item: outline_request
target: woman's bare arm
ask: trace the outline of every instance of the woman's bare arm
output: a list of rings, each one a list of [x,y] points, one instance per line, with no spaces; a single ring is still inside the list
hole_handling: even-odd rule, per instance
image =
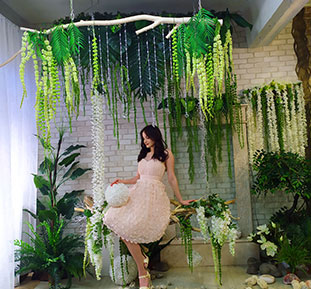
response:
[[[137,170],[137,175],[135,177],[128,179],[117,179],[112,183],[111,184],[112,187],[113,185],[118,183],[129,184],[136,184],[137,181],[140,177],[140,175],[138,171]]]
[[[183,200],[180,192],[178,182],[175,174],[174,165],[174,157],[171,151],[170,150],[166,150],[168,151],[168,157],[166,161],[166,165],[168,177],[168,181],[173,190],[176,197],[179,202],[184,205],[189,205],[193,200]]]

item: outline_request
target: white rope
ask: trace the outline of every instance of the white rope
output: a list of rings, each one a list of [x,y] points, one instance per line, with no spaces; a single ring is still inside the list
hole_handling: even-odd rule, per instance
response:
[[[73,22],[75,17],[74,13],[73,4],[73,0],[70,0],[70,17],[72,22]]]

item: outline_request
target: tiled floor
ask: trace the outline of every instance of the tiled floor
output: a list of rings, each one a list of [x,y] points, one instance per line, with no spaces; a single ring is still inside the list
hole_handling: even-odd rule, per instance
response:
[[[195,268],[192,274],[188,268],[173,268],[164,274],[164,278],[152,280],[155,288],[160,285],[166,285],[168,289],[184,289],[188,288],[205,289],[214,289],[219,288],[216,284],[213,267],[198,267],[200,268]],[[223,286],[220,288],[226,289],[242,289],[248,287],[243,284],[244,280],[251,275],[245,274],[246,270],[244,267],[232,266],[223,266],[223,276],[222,274]],[[113,284],[109,277],[104,277],[100,281],[90,278],[84,279],[80,281],[74,280],[72,287],[72,289],[102,288],[109,289],[123,288],[120,286]],[[29,285],[25,284],[17,288],[22,289],[48,289],[48,282],[42,282],[38,283],[28,283]],[[282,279],[278,277],[276,283],[270,285],[269,288],[274,289],[290,289],[291,287],[282,283]],[[253,286],[254,289],[259,288],[259,286]]]

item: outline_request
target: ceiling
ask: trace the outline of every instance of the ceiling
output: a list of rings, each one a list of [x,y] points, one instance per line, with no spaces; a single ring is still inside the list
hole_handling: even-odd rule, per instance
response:
[[[74,12],[76,15],[82,12],[91,13],[95,11],[102,12],[102,13],[107,12],[115,14],[118,12],[122,12],[129,13],[134,12],[141,13],[139,12],[150,13],[173,12],[184,13],[196,11],[198,10],[198,0],[159,0],[155,1],[147,0],[109,0],[73,0],[73,4]],[[7,13],[11,9],[11,14],[20,20],[24,25],[27,24],[31,26],[40,24],[51,23],[55,20],[70,15],[70,0],[0,0],[0,6],[6,6]],[[201,0],[202,7],[208,10],[213,9],[217,11],[225,10],[227,7],[232,12],[238,12],[246,17],[249,5],[248,0],[232,0],[228,1],[216,0]]]
[[[253,25],[253,30],[247,33],[247,39],[249,47],[261,46],[269,44],[285,25],[287,25],[292,19],[305,5],[310,4],[310,0],[231,0],[227,1],[223,0],[201,0],[202,7],[208,10],[224,11],[227,7],[231,13],[237,12]],[[162,12],[172,12],[179,13],[196,12],[198,9],[198,0],[126,0],[72,0],[73,4],[74,14],[77,15],[82,12],[90,14],[96,12],[117,14],[117,12],[158,14]],[[0,13],[19,26],[34,28],[49,26],[53,21],[70,15],[70,0],[0,0]]]

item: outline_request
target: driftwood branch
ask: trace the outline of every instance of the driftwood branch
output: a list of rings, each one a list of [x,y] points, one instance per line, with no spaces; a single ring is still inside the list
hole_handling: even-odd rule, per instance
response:
[[[149,15],[142,14],[142,15],[131,16],[119,19],[109,20],[92,20],[88,21],[82,20],[78,22],[73,22],[76,27],[91,26],[108,26],[119,25],[132,22],[144,20],[149,21],[153,23],[136,31],[137,36],[138,35],[149,30],[153,29],[161,24],[175,24],[174,28],[170,31],[166,37],[168,39],[171,35],[178,27],[180,25],[189,21],[191,17],[165,17]],[[4,66],[10,62],[20,54],[21,49],[10,58],[6,61],[4,63],[0,64],[0,68]],[[25,27],[20,27],[21,31],[37,32],[41,32],[38,30]],[[50,34],[57,27],[54,27],[42,32],[46,34]],[[65,29],[70,25],[68,24],[61,25]],[[222,24],[224,22],[221,20],[217,20]]]

